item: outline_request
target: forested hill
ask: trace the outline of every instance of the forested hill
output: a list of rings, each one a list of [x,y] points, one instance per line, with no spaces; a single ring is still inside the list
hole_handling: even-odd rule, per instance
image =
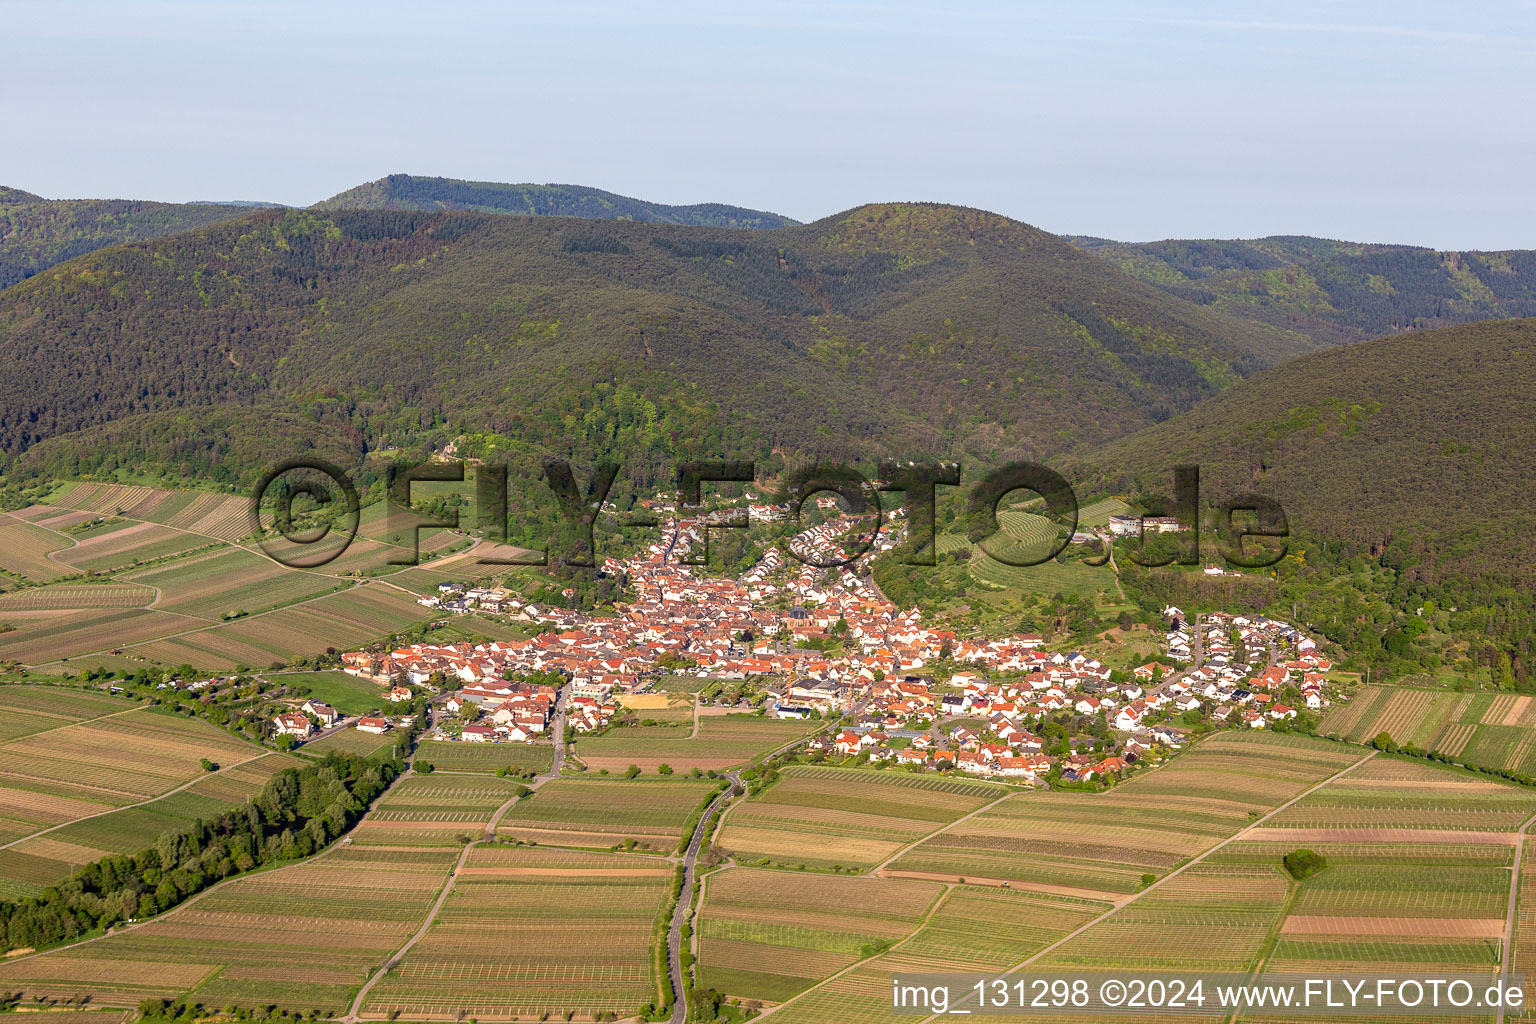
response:
[[[512,184],[396,174],[356,187],[314,205],[317,210],[466,210],[501,214],[633,220],[638,222],[713,227],[769,229],[792,225],[798,222],[777,214],[716,203],[673,206],[631,198],[584,186],[552,184]]]
[[[19,189],[0,187],[0,290],[56,264],[104,247],[159,237],[198,226],[248,215],[251,209],[232,205],[205,203],[179,204],[124,200],[47,200]]]
[[[1524,250],[1497,252],[1455,252],[1399,245],[1363,244],[1299,236],[1281,236],[1252,240],[1173,240],[1145,243],[1124,243],[1083,236],[1068,236],[1071,241],[1122,270],[1179,297],[1234,315],[1304,332],[1322,342],[1332,344],[1482,320],[1536,316],[1536,252]]]
[[[1168,493],[1171,465],[1199,463],[1203,496],[1212,499],[1255,489],[1280,500],[1294,529],[1311,536],[1356,540],[1422,579],[1490,574],[1536,583],[1536,512],[1531,505],[1531,481],[1536,480],[1536,440],[1529,427],[1536,410],[1536,319],[1479,323],[1364,342],[1312,354],[1260,374],[1177,418],[1104,446],[1083,459],[1076,477],[1097,477],[1117,489]]]
[[[257,459],[225,434],[281,422],[284,436],[344,437],[358,449],[494,431],[502,451],[611,456],[668,467],[679,452],[714,458],[800,452],[869,458],[888,453],[992,460],[1060,451],[1081,441],[1105,441],[1177,413],[1311,344],[1307,338],[1215,315],[1132,279],[1048,233],[992,214],[936,204],[862,207],[812,224],[766,231],[420,211],[268,211],[144,244],[102,250],[44,272],[0,294],[0,361],[13,369],[0,378],[0,446],[41,471],[71,474],[128,465],[249,480]]]

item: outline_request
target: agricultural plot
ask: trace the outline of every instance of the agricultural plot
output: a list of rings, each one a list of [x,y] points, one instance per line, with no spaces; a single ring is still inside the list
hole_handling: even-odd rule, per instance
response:
[[[36,666],[79,655],[116,649],[204,625],[204,620],[147,609],[96,608],[92,609],[5,612],[6,621],[17,628],[0,635],[0,660],[14,660],[25,665]]]
[[[626,1016],[657,997],[653,968],[655,926],[667,895],[672,869],[666,864],[643,865],[631,859],[563,853],[553,859],[544,851],[476,847],[428,932],[370,992],[363,1012],[420,1019],[563,1017],[568,1011],[586,1019],[604,1011]]]
[[[1035,592],[1092,595],[1115,588],[1114,572],[1106,566],[1088,566],[1072,555],[1085,549],[1068,547],[1066,561],[1049,560],[1037,565],[1021,566],[1010,565],[990,556],[978,544],[973,549],[967,570],[972,579],[990,587]],[[1056,525],[1045,517],[1016,510],[1001,510],[997,516],[1002,530],[984,543],[988,550],[1013,561],[1031,560],[1040,557],[1056,544],[1058,532]]]
[[[1489,832],[1513,832],[1536,811],[1536,790],[1502,783],[1460,769],[1377,757],[1357,770],[1310,795],[1264,823],[1266,830],[1285,829],[1444,830]]]
[[[240,611],[253,614],[324,594],[345,586],[341,582],[311,573],[293,570],[244,549],[222,548],[211,552],[201,552],[163,565],[124,574],[123,579],[156,588],[162,593],[156,608],[210,619]]]
[[[1352,701],[1331,711],[1321,724],[1324,734],[1365,743],[1384,732],[1397,743],[1445,754],[1467,764],[1536,775],[1536,699],[1527,695],[1459,692],[1398,686],[1373,686],[1364,688]]]
[[[787,873],[733,867],[707,876],[702,909],[695,924],[701,985],[741,998],[778,1002],[911,934],[944,889],[935,883],[906,880]]]
[[[921,777],[894,773],[846,772],[830,775],[809,767],[784,769],[779,781],[763,792],[734,806],[727,815],[717,844],[744,862],[815,866],[872,867],[929,834],[1001,797],[1005,792],[984,784],[953,781],[944,790],[907,783],[928,781]]]
[[[1251,815],[1267,811],[1356,760],[1361,754],[1321,741],[1222,732],[1166,766],[1101,794],[1049,790],[1016,796],[920,844],[891,865],[891,871],[1005,880],[1018,887],[1089,896],[1135,892],[1144,874],[1161,875],[1251,823]]]
[[[621,707],[632,713],[641,721],[676,727],[681,726],[690,729],[694,716],[695,699],[688,692],[654,693],[620,695],[618,699]]]
[[[52,505],[104,515],[113,515],[151,522],[225,541],[236,541],[250,534],[248,496],[186,491],[176,492],[142,486],[83,483],[52,498]]]
[[[10,842],[45,828],[153,798],[205,774],[199,762],[203,757],[218,763],[232,763],[260,755],[261,749],[234,739],[206,723],[124,701],[116,712],[12,739],[0,745],[0,803],[4,816],[0,841]]]
[[[71,541],[66,537],[12,517],[0,516],[0,570],[33,582],[45,582],[64,576],[74,575],[77,571],[70,566],[50,559],[49,554],[71,546]]]
[[[203,777],[187,788],[139,806],[128,807],[77,820],[0,849],[0,897],[34,896],[47,886],[63,880],[83,866],[111,854],[129,854],[147,848],[165,831],[184,828],[200,818],[209,819],[256,796],[271,776],[300,762],[286,754],[256,754],[254,760],[243,761]]]
[[[1040,966],[1090,970],[1243,972],[1254,965],[1265,942],[1279,923],[1287,895],[1287,885],[1274,862],[1267,866],[1199,864],[1108,916],[1047,955]]]
[[[649,780],[558,779],[543,784],[534,794],[514,805],[502,821],[497,835],[552,845],[605,848],[632,839],[642,848],[670,851],[677,845],[687,820],[718,788],[715,782],[687,780]]]
[[[154,560],[209,545],[211,541],[208,537],[141,522],[125,522],[111,531],[90,536],[58,554],[57,559],[81,571],[108,571]]]
[[[210,1006],[260,1007],[272,1004],[287,1010],[344,1013],[352,994],[371,972],[416,929],[442,887],[456,855],[453,851],[353,848],[341,847],[289,868],[253,874],[214,889],[162,917],[102,939],[0,964],[0,986],[34,997],[75,998],[88,995],[96,1004],[133,1006],[146,997],[176,998],[195,990],[195,998]]]
[[[1112,517],[1126,514],[1132,511],[1130,506],[1118,498],[1105,498],[1091,503],[1079,509],[1078,525],[1080,530],[1105,527]]]
[[[698,736],[690,739],[688,729],[667,728],[663,729],[621,728],[604,735],[578,738],[575,750],[581,760],[593,769],[622,770],[633,763],[648,773],[664,762],[681,771],[731,768],[790,743],[814,728],[816,723],[785,721],[753,715],[724,715],[700,718]]]
[[[456,772],[493,772],[502,768],[515,768],[542,773],[548,771],[553,765],[554,749],[552,743],[469,742],[457,741],[427,741],[418,745],[418,761],[432,764],[436,768]]]
[[[291,691],[326,703],[347,715],[362,715],[385,708],[388,703],[384,699],[387,686],[340,671],[318,672],[288,672],[267,674],[266,678],[289,687]]]
[[[397,782],[354,831],[355,841],[363,845],[408,847],[425,846],[459,847],[464,835],[481,838],[494,812],[517,794],[516,783],[492,776],[446,775],[411,775]]]
[[[1533,808],[1525,790],[1456,771],[1414,762],[1377,758],[1304,799],[1216,855],[1225,862],[1276,865],[1283,855],[1303,845],[1324,856],[1327,868],[1298,884],[1278,930],[1267,970],[1306,972],[1350,971],[1400,975],[1410,972],[1492,973],[1501,955],[1517,827]],[[1329,829],[1312,824],[1326,814],[1335,816]],[[1294,827],[1268,827],[1273,821]]]
[[[850,1021],[919,1021],[924,1015],[894,1014],[891,1008],[891,977],[894,972],[994,972],[1012,966],[1110,909],[1106,903],[1035,893],[960,885],[950,891],[915,935],[896,944],[890,951],[858,964],[844,974],[791,999],[773,1014],[781,1024],[846,1024]]]
[[[131,585],[107,584],[59,584],[52,586],[26,589],[0,596],[0,614],[15,611],[49,611],[106,608],[137,608],[147,606],[157,597],[153,589]]]
[[[332,752],[348,753],[363,757],[370,757],[393,744],[395,737],[390,733],[381,734],[362,732],[351,726],[326,736],[306,742],[297,750],[304,755],[321,757]]]
[[[136,653],[164,664],[187,663],[207,669],[229,669],[238,664],[261,667],[301,656],[314,656],[332,648],[339,650],[355,647],[389,633],[397,632],[424,620],[428,612],[407,595],[391,587],[376,584],[356,587],[257,617],[251,617],[135,648]]]

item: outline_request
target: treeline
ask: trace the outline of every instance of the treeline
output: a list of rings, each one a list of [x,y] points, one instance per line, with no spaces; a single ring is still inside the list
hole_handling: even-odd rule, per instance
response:
[[[1239,315],[1292,326],[1330,343],[1376,337],[1407,330],[1447,326],[1476,320],[1536,316],[1536,252],[1521,250],[1498,252],[1445,252],[1403,245],[1366,245],[1303,237],[1275,237],[1250,241],[1214,240],[1171,240],[1139,244],[1080,239],[1082,247],[1173,295]]]
[[[215,818],[161,834],[154,845],[133,855],[110,855],[84,867],[66,882],[47,888],[36,898],[0,903],[0,927],[10,948],[40,947],[76,938],[109,925],[164,912],[222,879],[269,864],[305,857],[325,847],[352,826],[403,769],[403,760],[372,761],[333,752],[324,762],[300,769],[288,769],[270,778],[258,797]]]

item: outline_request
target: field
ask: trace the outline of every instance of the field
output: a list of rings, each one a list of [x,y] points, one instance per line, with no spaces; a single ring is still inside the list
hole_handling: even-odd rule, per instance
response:
[[[139,642],[206,625],[207,621],[148,609],[96,608],[98,609],[5,612],[5,621],[16,628],[0,635],[0,660],[13,660],[26,665],[39,665],[94,652],[123,648]]]
[[[346,586],[342,581],[317,574],[289,569],[255,553],[237,548],[222,548],[209,552],[201,552],[164,564],[123,574],[122,579],[160,589],[161,597],[156,607],[168,611],[214,619],[238,611],[254,614],[323,594]]]
[[[703,908],[696,923],[700,984],[742,998],[778,1002],[913,932],[944,889],[934,882],[790,873],[732,867],[707,876]]]
[[[80,483],[53,497],[52,503],[61,510],[73,509],[146,521],[225,541],[237,541],[249,534],[249,498],[245,496],[187,491],[175,492],[147,487],[115,484]]]
[[[320,672],[290,672],[269,674],[266,678],[285,684],[300,693],[328,704],[347,715],[361,715],[376,711],[387,706],[383,698],[386,688],[378,683],[360,678],[341,671]]]
[[[36,686],[0,686],[0,708],[6,720],[0,744],[0,845],[0,876],[24,887],[58,869],[38,862],[38,858],[72,863],[74,858],[40,854],[34,843],[21,853],[19,841],[70,822],[146,802],[190,782],[205,782],[201,757],[229,767],[263,756],[263,749],[233,738],[205,723],[102,694]],[[109,816],[115,827],[142,835],[123,818]]]
[[[355,841],[360,844],[403,847],[432,846],[459,847],[463,836],[481,839],[494,812],[517,794],[516,783],[493,776],[416,774],[399,780],[355,829]]]
[[[0,986],[32,996],[71,997],[87,995],[98,1005],[133,1006],[146,996],[173,998],[192,991],[208,1006],[262,1007],[271,1004],[287,1010],[344,1013],[353,992],[378,965],[416,929],[443,885],[456,854],[452,851],[358,848],[343,847],[287,868],[253,874],[214,889],[162,917],[97,941],[0,964]]]
[[[298,655],[313,656],[331,648],[342,651],[419,623],[430,613],[405,594],[386,585],[374,584],[352,588],[267,614],[206,628],[183,636],[134,646],[134,653],[164,664],[188,663],[210,670],[231,670],[238,664],[259,667],[289,660]]]
[[[900,851],[905,846],[1007,794],[1008,790],[984,784],[892,773],[846,771],[829,773],[813,768],[787,768],[778,782],[729,810],[717,844],[742,862],[816,866],[871,867]]]
[[[1536,811],[1536,790],[1503,784],[1464,770],[1378,756],[1347,776],[1310,795],[1264,823],[1266,829],[1346,829],[1481,832],[1513,832]]]
[[[82,571],[105,572],[155,560],[215,543],[208,537],[149,523],[122,521],[106,532],[93,534],[77,540],[76,544],[57,553],[56,559]]]
[[[322,756],[331,752],[344,752],[367,758],[393,744],[396,739],[392,733],[379,734],[362,732],[350,726],[330,735],[308,741],[296,749],[301,753],[312,756]]]
[[[1086,549],[1078,547],[1066,548],[1067,560],[1063,562],[1052,560],[1029,566],[1012,566],[988,556],[979,545],[972,548],[968,569],[970,577],[981,584],[995,588],[1033,592],[1091,595],[1115,589],[1114,573],[1110,568],[1089,566],[1073,555]],[[986,541],[988,549],[1014,561],[1040,557],[1057,542],[1057,527],[1043,516],[1005,508],[997,513],[1002,532]]]
[[[162,832],[185,828],[200,818],[209,819],[256,796],[273,774],[300,763],[288,754],[268,753],[200,777],[189,787],[144,804],[100,813],[12,843],[0,850],[0,897],[32,896],[51,884],[62,881],[79,868],[111,854],[130,854],[151,846]]]
[[[45,582],[62,576],[73,575],[77,571],[68,566],[49,559],[47,554],[70,546],[70,540],[62,535],[34,525],[9,515],[0,516],[0,570],[33,582]]]
[[[554,749],[552,743],[483,743],[456,741],[424,741],[418,745],[418,761],[429,763],[436,768],[456,772],[493,772],[498,769],[511,767],[543,773],[553,766]]]
[[[637,779],[633,780],[559,779],[544,783],[533,795],[515,805],[503,820],[497,835],[563,846],[606,847],[632,839],[641,847],[670,852],[677,845],[687,819],[718,786],[711,781]]]
[[[26,589],[0,596],[0,614],[10,611],[47,611],[100,608],[136,608],[146,606],[155,600],[155,592],[149,588],[125,584],[76,584],[65,583],[52,586]]]
[[[891,866],[890,871],[1007,880],[1017,887],[1108,898],[1137,890],[1144,874],[1161,875],[1251,823],[1251,816],[1271,809],[1360,758],[1360,753],[1326,742],[1287,737],[1224,733],[1213,736],[1167,765],[1104,793],[1046,791],[1017,795],[908,851]]]
[[[1398,744],[1446,754],[1463,763],[1536,776],[1536,698],[1526,695],[1466,692],[1398,686],[1369,686],[1360,691],[1351,701],[1332,710],[1323,721],[1321,732],[1358,742],[1368,742],[1384,731]]]
[[[1276,819],[1292,826],[1255,829],[1217,855],[1218,861],[1275,867],[1284,854],[1303,845],[1327,858],[1327,868],[1313,877],[1292,885],[1293,895],[1273,936],[1274,947],[1265,969],[1320,974],[1342,971],[1390,975],[1417,972],[1493,973],[1501,958],[1517,823],[1508,821],[1497,797],[1530,803],[1529,790],[1470,777],[1464,772],[1378,758],[1305,799]],[[1332,814],[1335,827],[1324,829],[1310,823]],[[1426,808],[1442,811],[1430,824],[1420,820]],[[1455,804],[1465,797],[1469,811],[1458,814]]]
[[[1013,965],[1110,909],[1109,904],[1076,898],[972,886],[954,886],[913,936],[896,944],[890,951],[858,964],[845,973],[793,999],[773,1014],[778,1024],[845,1024],[852,1021],[917,1021],[924,1015],[894,1014],[891,1007],[891,975],[896,972],[995,972]],[[1014,1016],[1013,1021],[1040,1019],[1034,1016]]]
[[[731,768],[793,741],[821,723],[786,721],[752,715],[725,715],[701,717],[697,738],[689,739],[689,729],[666,727],[654,728],[634,727],[620,728],[603,735],[577,738],[575,749],[577,756],[592,769],[622,770],[633,763],[648,773],[664,762],[679,771]]]
[[[672,872],[669,865],[637,863],[633,858],[499,847],[475,848],[429,931],[370,993],[363,1010],[369,1014],[402,1014],[408,1019],[518,1016],[530,1020],[543,1013],[557,1019],[571,1010],[583,1018],[605,1010],[625,1017],[656,997],[652,941]]]

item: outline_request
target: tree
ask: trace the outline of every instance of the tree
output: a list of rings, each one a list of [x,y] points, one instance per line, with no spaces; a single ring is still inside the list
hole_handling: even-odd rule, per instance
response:
[[[1287,854],[1282,858],[1282,862],[1289,873],[1299,881],[1315,875],[1327,866],[1325,858],[1311,849],[1299,848]]]
[[[663,763],[657,766],[657,771],[660,775],[669,776],[673,774],[673,769],[669,764]]]
[[[641,769],[636,765],[632,764],[625,770],[625,779],[633,779],[637,777],[641,774]]]

